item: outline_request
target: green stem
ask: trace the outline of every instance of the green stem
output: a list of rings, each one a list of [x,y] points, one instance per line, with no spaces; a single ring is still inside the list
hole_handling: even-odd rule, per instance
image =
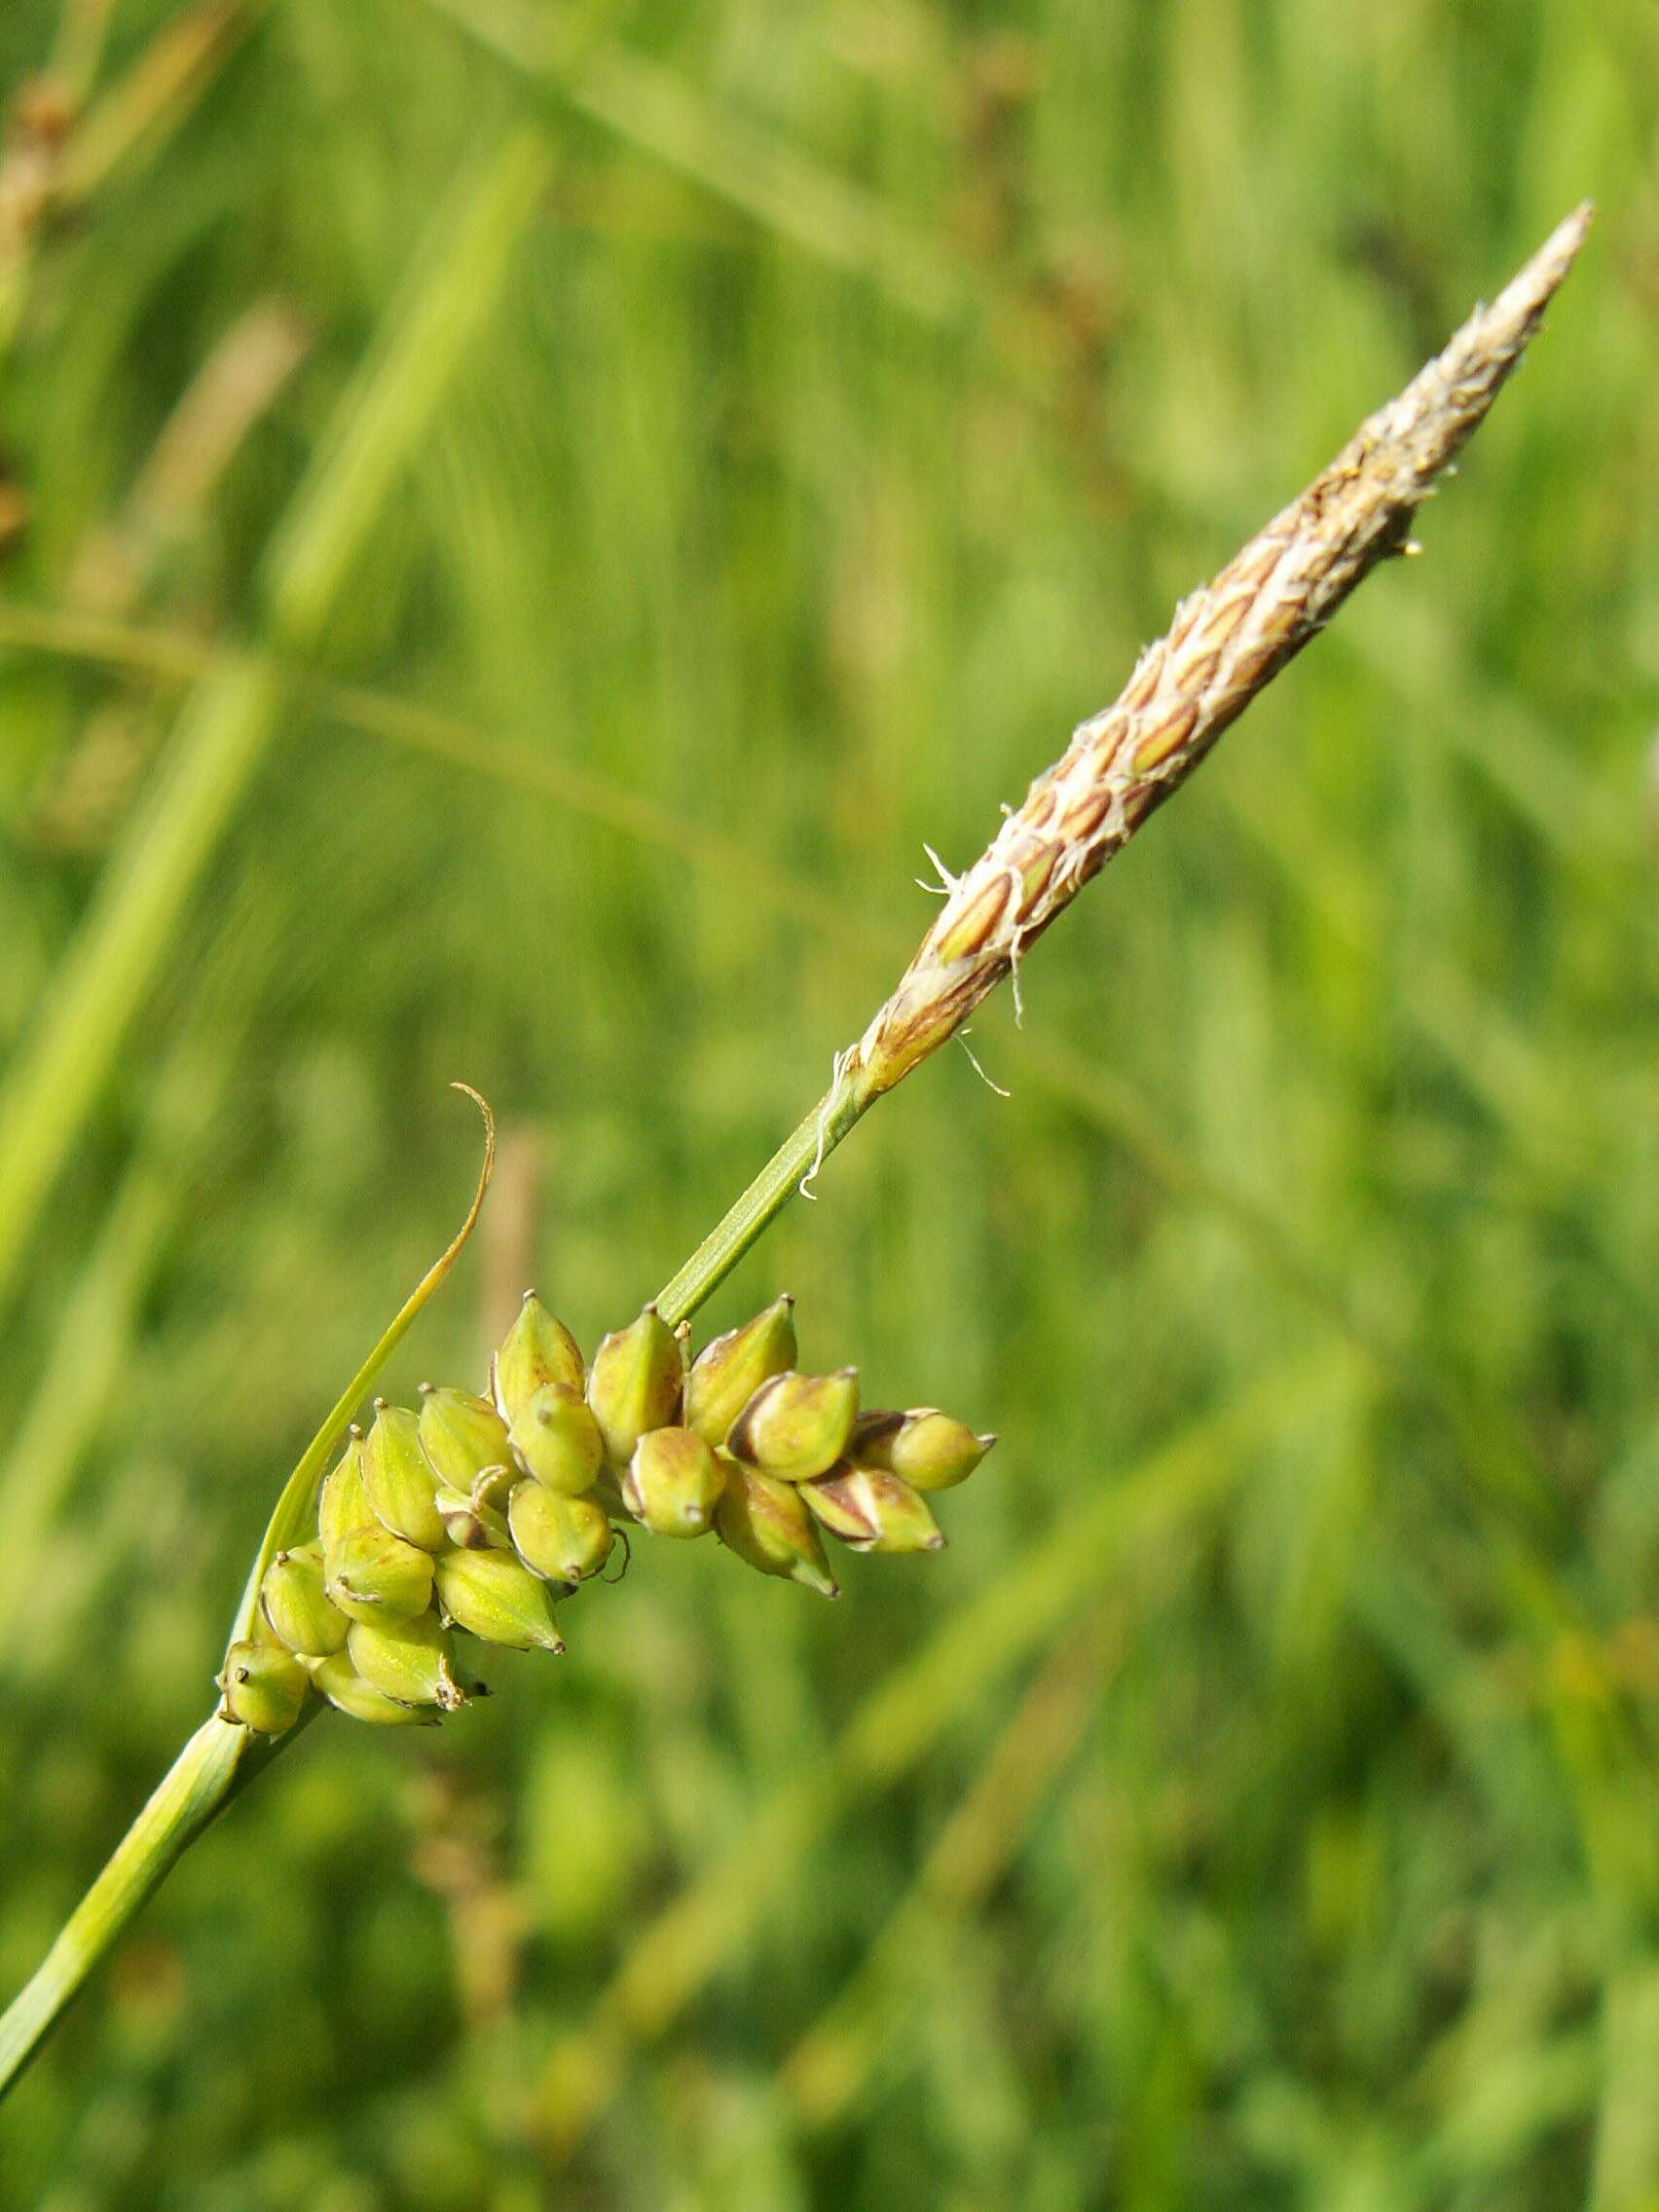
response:
[[[275,1739],[259,1739],[214,1714],[191,1739],[71,1917],[36,1972],[0,2018],[0,2098],[4,2097],[82,1986],[177,1860],[223,1807],[298,1731]],[[705,1300],[787,1202],[799,1184],[850,1131],[872,1099],[860,1086],[836,1080],[661,1293],[658,1310],[673,1324],[686,1317]],[[473,1222],[488,1175],[488,1164],[466,1226],[401,1312],[313,1443],[319,1449],[331,1441],[373,1373],[453,1260]],[[310,1499],[317,1470],[309,1453],[283,1494]],[[251,1594],[271,1546],[269,1540],[255,1566]]]
[[[837,1078],[659,1294],[655,1304],[662,1318],[672,1327],[691,1315],[708,1298],[794,1194],[852,1129],[878,1093]]]
[[[215,1714],[196,1731],[72,1915],[35,1973],[0,2018],[0,2095],[18,2078],[55,2021],[179,1857],[225,1805],[246,1775],[238,1772],[253,1748],[247,1730],[224,1721]]]
[[[191,1739],[53,1945],[42,1965],[0,2018],[0,2098],[4,2097],[81,1987],[182,1854],[224,1806],[299,1731],[262,1740],[214,1714]],[[677,1324],[702,1304],[793,1196],[855,1125],[878,1092],[839,1076],[663,1290],[657,1303],[664,1319]],[[455,1258],[474,1219],[488,1174],[488,1160],[471,1211],[460,1235],[411,1298],[325,1424],[283,1494],[272,1527],[276,1535],[291,1500],[311,1498],[317,1467],[312,1460],[331,1440],[380,1364]],[[267,1537],[241,1608],[245,1616],[274,1537]]]

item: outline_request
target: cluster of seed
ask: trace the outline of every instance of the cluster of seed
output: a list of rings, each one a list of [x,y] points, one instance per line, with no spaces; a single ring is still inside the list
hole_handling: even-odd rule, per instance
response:
[[[320,1487],[316,1538],[275,1557],[261,1586],[259,1634],[231,1647],[220,1678],[225,1717],[270,1735],[294,1725],[313,1689],[338,1709],[371,1723],[432,1721],[484,1690],[459,1660],[453,1631],[506,1648],[563,1651],[553,1604],[603,1571],[629,1525],[680,1539],[713,1532],[755,1569],[837,1596],[820,1530],[862,1552],[937,1550],[944,1540],[924,1493],[965,1481],[993,1442],[935,1408],[860,1413],[856,1371],[814,1376],[798,1372],[792,1300],[782,1297],[687,1364],[687,1329],[672,1333],[652,1307],[600,1344],[589,1371],[572,1337],[532,1291],[491,1365],[490,1397],[424,1384],[419,1413],[378,1402],[368,1433],[352,1427],[342,1458]]]

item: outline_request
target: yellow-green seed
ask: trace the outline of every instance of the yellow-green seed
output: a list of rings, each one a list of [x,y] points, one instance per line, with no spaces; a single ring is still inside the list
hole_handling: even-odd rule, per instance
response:
[[[605,1445],[597,1419],[583,1397],[555,1382],[542,1384],[523,1407],[509,1429],[513,1448],[521,1467],[548,1489],[570,1497],[590,1491],[605,1462]]]
[[[334,1604],[355,1620],[368,1621],[415,1618],[430,1604],[433,1569],[432,1555],[383,1529],[377,1522],[368,1528],[350,1531],[336,1544],[324,1550],[325,1592]]]
[[[311,1663],[307,1669],[313,1684],[330,1705],[353,1718],[377,1725],[436,1724],[440,1714],[431,1707],[413,1706],[397,1702],[377,1689],[359,1674],[345,1651]]]
[[[344,1648],[349,1624],[347,1616],[330,1601],[325,1592],[321,1546],[315,1542],[277,1553],[268,1568],[261,1587],[261,1609],[273,1635],[292,1653],[302,1656],[327,1656]]]
[[[715,1512],[716,1529],[726,1547],[758,1571],[791,1579],[830,1598],[840,1595],[815,1525],[801,1496],[802,1486],[783,1482],[728,1461],[725,1484]]]
[[[977,1435],[954,1418],[935,1408],[920,1408],[903,1412],[871,1412],[859,1416],[845,1454],[852,1464],[897,1474],[919,1491],[940,1491],[957,1486],[972,1474],[996,1440],[991,1434]]]
[[[465,1703],[465,1694],[455,1677],[449,1635],[430,1610],[410,1621],[382,1623],[353,1622],[346,1648],[351,1663],[363,1679],[384,1695],[405,1705],[436,1705],[449,1712]]]
[[[793,1369],[797,1355],[792,1298],[781,1296],[749,1322],[713,1340],[693,1362],[685,1382],[683,1421],[714,1445],[723,1445],[734,1421],[761,1382]]]
[[[309,1686],[309,1676],[296,1658],[276,1644],[240,1641],[230,1646],[219,1680],[224,1694],[224,1715],[263,1735],[280,1735],[293,1725],[300,1715]]]
[[[761,1384],[746,1404],[730,1430],[726,1447],[734,1457],[778,1479],[802,1482],[827,1473],[841,1456],[852,1432],[858,1410],[857,1371],[848,1368],[821,1378],[786,1372]]]
[[[499,1416],[510,1427],[537,1391],[550,1382],[582,1395],[586,1379],[583,1357],[571,1333],[548,1310],[534,1291],[527,1292],[518,1317],[492,1360],[492,1391]]]
[[[361,1429],[352,1423],[343,1456],[322,1484],[318,1504],[318,1536],[326,1552],[348,1533],[371,1525],[375,1518],[364,1490],[362,1480],[362,1453],[364,1441]]]
[[[383,1399],[376,1401],[376,1418],[365,1441],[362,1456],[362,1486],[371,1509],[386,1529],[425,1550],[435,1552],[445,1541],[445,1528],[435,1505],[435,1476],[421,1446],[417,1417],[407,1409],[392,1407]]]
[[[801,1485],[803,1499],[823,1526],[858,1552],[905,1553],[942,1548],[945,1539],[923,1496],[902,1478],[876,1470],[841,1468],[829,1477]]]
[[[596,1352],[588,1380],[587,1398],[598,1422],[608,1458],[617,1469],[627,1464],[641,1436],[674,1420],[684,1374],[680,1345],[652,1306],[647,1306],[628,1328],[606,1336]]]
[[[511,1451],[505,1425],[491,1405],[475,1395],[459,1389],[422,1384],[419,1428],[420,1444],[436,1477],[453,1488],[467,1491],[485,1469],[510,1463]]]
[[[630,1510],[655,1533],[677,1537],[697,1537],[708,1531],[725,1481],[725,1466],[705,1439],[688,1428],[670,1426],[650,1430],[639,1439],[622,1481],[622,1494]]]
[[[436,1584],[439,1603],[451,1619],[480,1640],[517,1649],[542,1648],[558,1654],[564,1650],[545,1585],[511,1553],[494,1550],[446,1552],[437,1562]]]
[[[441,1484],[435,1494],[435,1500],[450,1542],[461,1549],[509,1548],[511,1539],[504,1515],[476,1495],[462,1493]]]
[[[509,1501],[508,1522],[514,1547],[524,1564],[544,1580],[575,1584],[600,1571],[606,1564],[615,1543],[614,1533],[603,1506],[590,1496],[568,1496],[549,1490],[537,1482],[526,1481],[516,1487]]]

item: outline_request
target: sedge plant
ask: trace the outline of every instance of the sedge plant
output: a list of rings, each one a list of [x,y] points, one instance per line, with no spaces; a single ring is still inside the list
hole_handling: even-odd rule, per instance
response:
[[[829,1088],[697,1249],[636,1318],[585,1353],[533,1292],[492,1360],[481,1390],[424,1386],[419,1409],[365,1403],[380,1369],[455,1262],[483,1204],[495,1147],[487,1105],[485,1161],[466,1218],[335,1404],[282,1491],[248,1576],[218,1676],[219,1697],[0,2023],[0,2094],[15,2082],[63,2010],[182,1852],[302,1728],[332,1707],[361,1724],[433,1724],[482,1691],[469,1655],[493,1645],[555,1654],[565,1648],[555,1607],[649,1537],[717,1537],[743,1564],[833,1597],[832,1544],[883,1554],[936,1550],[943,1541],[935,1499],[970,1475],[994,1441],[939,1408],[863,1408],[855,1368],[804,1369],[787,1297],[692,1355],[690,1318],[798,1189],[805,1190],[865,1113],[949,1039],[1005,978],[1018,999],[1021,964],[1035,941],[1380,561],[1417,551],[1411,525],[1519,360],[1583,240],[1590,209],[1567,216],[1509,284],[1211,581],[1182,604],[1166,636],[1143,653],[1118,700],[1083,724],[969,868],[955,875],[936,859],[941,906],[911,961],[860,1037],[834,1058]]]

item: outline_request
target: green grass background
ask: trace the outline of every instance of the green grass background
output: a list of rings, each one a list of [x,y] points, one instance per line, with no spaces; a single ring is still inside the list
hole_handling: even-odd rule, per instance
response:
[[[52,221],[0,231],[6,553],[0,622],[0,1990],[19,1983],[205,1703],[240,1579],[284,1470],[465,1202],[477,1138],[454,1077],[492,1097],[506,1143],[485,1230],[394,1372],[467,1381],[529,1278],[590,1343],[663,1281],[810,1100],[925,924],[920,841],[960,866],[1150,636],[1585,193],[1602,214],[1539,346],[1421,527],[1426,558],[1380,575],[1026,966],[1024,1029],[999,1002],[975,1026],[997,1099],[954,1048],[881,1107],[708,1309],[711,1328],[793,1288],[808,1362],[859,1361],[870,1402],[941,1401],[1003,1437],[930,1561],[849,1560],[837,1607],[749,1574],[712,1546],[644,1545],[625,1583],[571,1604],[564,1662],[499,1664],[491,1705],[412,1739],[324,1721],[193,1852],[0,2118],[0,2204],[60,2212],[529,2212],[530,2207],[1319,2207],[1321,2212],[1659,2207],[1659,20],[1647,0],[749,0],[545,8],[527,0],[14,1],[0,12],[0,77],[40,128],[44,70],[66,94]],[[14,210],[36,157],[13,124]]]

